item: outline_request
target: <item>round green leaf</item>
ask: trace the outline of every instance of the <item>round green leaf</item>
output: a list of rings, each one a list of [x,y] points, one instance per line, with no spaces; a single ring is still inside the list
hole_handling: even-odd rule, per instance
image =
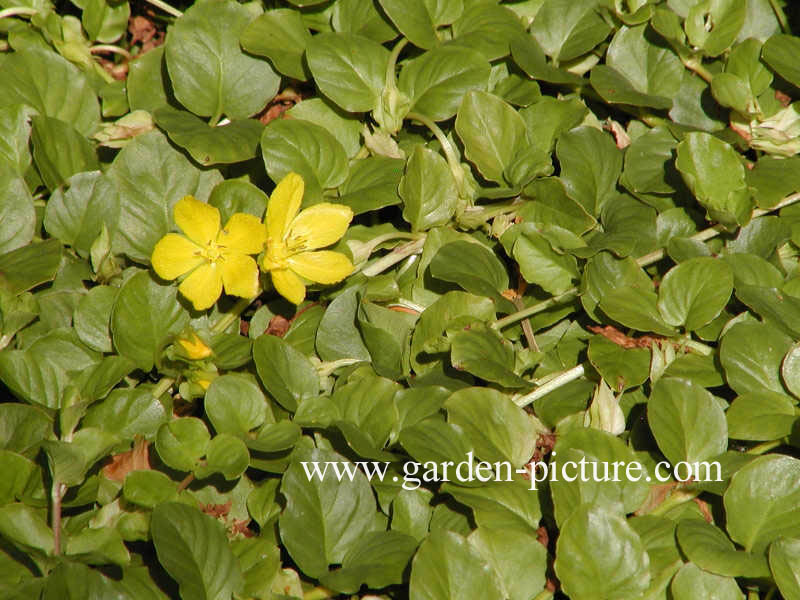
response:
[[[253,348],[253,355],[259,377],[270,395],[285,408],[292,411],[296,410],[298,404],[307,398],[316,396],[319,390],[319,376],[310,361],[301,353],[282,339],[271,335],[263,335],[255,341]]]
[[[80,299],[73,315],[73,321],[76,332],[81,341],[91,348],[100,352],[113,352],[110,327],[111,314],[117,296],[118,290],[109,286],[100,285],[93,288],[84,296]]]
[[[179,584],[181,597],[185,600],[227,600],[242,589],[242,576],[239,564],[229,545],[222,523],[191,506],[174,502],[157,505],[153,511],[151,522],[151,534],[159,561],[164,568]]]
[[[691,381],[673,378],[662,378],[654,385],[648,404],[648,421],[661,451],[673,465],[681,461],[692,463],[706,460],[724,452],[727,448],[727,426],[724,412],[708,391]]]
[[[230,0],[216,2],[209,1],[194,4],[171,27],[166,44],[165,58],[176,98],[195,115],[218,118],[223,114],[232,119],[244,119],[260,111],[277,92],[280,78],[266,61],[246,55],[239,47],[239,37],[251,19],[251,13],[244,6]]]
[[[123,485],[123,495],[126,501],[148,508],[154,508],[158,505],[176,499],[177,495],[177,484],[162,472],[153,470],[136,470],[130,472],[125,478]]]
[[[792,345],[792,339],[770,324],[750,321],[735,324],[723,335],[720,350],[720,360],[728,383],[737,393],[758,392],[765,389],[784,394],[784,389],[780,379],[781,362]]]
[[[649,376],[650,362],[650,351],[645,348],[626,349],[602,336],[596,335],[589,341],[588,356],[590,361],[610,387],[618,392],[644,383]]]
[[[0,173],[0,254],[8,252],[27,245],[33,239],[36,217],[33,200],[27,186],[22,178],[9,169],[1,168]]]
[[[555,571],[561,582],[563,591],[575,600],[594,600],[598,598],[635,598],[646,589],[650,580],[649,559],[639,536],[623,518],[604,508],[584,504],[562,524],[556,547]]]
[[[247,25],[241,33],[240,40],[242,47],[249,53],[268,57],[277,71],[292,78],[304,81],[309,77],[303,61],[303,55],[311,36],[298,11],[287,9],[273,9],[265,12]]]
[[[111,329],[115,346],[122,355],[132,360],[144,371],[149,371],[153,366],[170,335],[176,334],[188,323],[189,315],[177,301],[177,287],[157,284],[149,273],[142,271],[130,277],[122,287],[117,295],[111,315]]]
[[[776,541],[769,546],[769,562],[772,573],[780,591],[784,598],[791,599],[800,597],[800,539],[794,538],[784,538]]]
[[[684,326],[687,331],[693,331],[702,327],[717,317],[728,302],[733,289],[734,276],[726,262],[708,257],[701,257],[688,260],[670,269],[664,277],[659,287],[659,296],[658,307],[666,323],[675,326]]]
[[[206,453],[210,439],[210,435],[204,423],[199,419],[192,417],[183,417],[165,423],[160,427],[156,436],[156,449],[160,457],[168,467],[182,471],[190,471],[194,469],[199,461]]]
[[[800,344],[794,344],[784,356],[781,368],[782,379],[787,389],[796,397],[800,397]]]
[[[421,145],[416,145],[413,150],[398,188],[399,193],[404,202],[403,217],[415,231],[426,230],[434,226],[445,224],[455,212],[458,200],[458,195],[452,175],[446,161],[440,154]]]
[[[242,374],[232,373],[216,378],[207,389],[204,402],[205,410],[215,429],[218,433],[228,433],[238,435],[244,434],[261,425],[267,419],[268,411],[268,405],[266,399],[258,386],[252,378]]]
[[[452,394],[445,403],[448,414],[448,421],[462,428],[474,446],[478,457],[488,462],[509,461],[514,468],[522,466],[529,460],[533,453],[536,435],[533,424],[526,413],[512,402],[508,397],[493,389],[472,387],[460,390]]]
[[[487,598],[500,598],[504,597],[499,580],[486,559],[467,540],[457,533],[443,529],[439,529],[432,532],[419,547],[412,564],[409,593],[410,600],[448,600],[454,598],[466,600],[481,600]]]
[[[686,563],[678,572],[673,579],[670,586],[671,596],[676,600],[743,600],[745,597],[734,578],[717,575],[704,571],[692,563]]]
[[[246,445],[241,439],[229,434],[223,433],[214,437],[208,445],[206,452],[206,463],[196,468],[195,472],[199,479],[216,472],[221,473],[227,481],[239,478],[249,466],[250,458]]]
[[[757,441],[766,441],[780,439],[791,434],[797,419],[794,405],[795,401],[789,396],[767,390],[744,394],[736,398],[726,412],[729,436],[734,439]]]
[[[321,92],[336,104],[347,111],[354,112],[370,111],[376,107],[384,87],[389,51],[379,44],[369,39],[358,35],[339,33],[322,33],[312,37],[307,46],[306,57],[310,69]]]
[[[800,498],[800,460],[785,455],[767,455],[750,462],[734,474],[723,498],[727,520],[727,529],[732,539],[753,553],[762,553],[772,541],[782,536],[791,537],[800,535],[800,511],[796,511]]]
[[[763,577],[768,575],[768,568],[764,556],[743,551],[737,550],[733,543],[719,527],[700,519],[681,519],[678,524],[676,531],[678,541],[681,549],[690,561],[706,571],[722,576]]]

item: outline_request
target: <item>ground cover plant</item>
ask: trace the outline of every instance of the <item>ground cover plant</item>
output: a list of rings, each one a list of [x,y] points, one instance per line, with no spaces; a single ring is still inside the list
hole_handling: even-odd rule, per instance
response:
[[[800,36],[798,7],[782,0],[263,0],[255,1],[0,0],[0,519],[0,597],[7,599],[186,600],[357,598],[571,600],[800,598],[800,410]],[[590,476],[545,477],[571,460]],[[507,466],[502,482],[478,468],[477,460]],[[614,462],[638,468],[612,480],[603,473]],[[314,460],[327,476],[312,477]]]

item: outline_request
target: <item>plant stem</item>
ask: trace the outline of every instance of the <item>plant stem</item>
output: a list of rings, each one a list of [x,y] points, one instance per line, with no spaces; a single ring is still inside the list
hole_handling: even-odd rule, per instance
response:
[[[89,50],[91,54],[110,53],[114,53],[118,54],[122,56],[127,60],[131,60],[132,56],[127,50],[118,46],[109,44],[97,44],[99,45],[92,46]]]
[[[183,15],[182,11],[176,9],[162,0],[145,0],[149,3],[154,6],[175,17],[180,17]]]
[[[663,502],[647,514],[659,516],[663,516],[667,512],[673,508],[690,501],[700,495],[701,490],[674,490]]]
[[[193,473],[189,473],[179,484],[176,490],[177,493],[179,493],[186,489],[190,484],[194,481],[195,477]]]
[[[744,453],[754,455],[761,455],[785,443],[785,439],[780,439],[761,443],[751,448]]]
[[[576,298],[579,292],[577,288],[572,288],[563,293],[514,313],[507,316],[492,323],[491,327],[495,329],[500,329],[555,306],[566,303]]]
[[[402,38],[394,47],[391,52],[387,65],[385,75],[385,86],[392,86],[396,88],[396,67],[397,61],[401,52],[408,43],[408,39]]]
[[[258,298],[260,294],[251,298],[240,298],[231,310],[223,315],[210,329],[211,334],[216,334],[224,332],[234,321],[240,317],[241,313],[245,310]]]
[[[0,11],[0,19],[13,17],[18,16],[31,16],[37,14],[38,10],[34,8],[28,7],[11,7]]]
[[[51,527],[53,531],[53,535],[54,547],[53,552],[56,557],[61,554],[61,532],[62,510],[62,499],[67,487],[54,478],[52,483],[51,494],[52,509],[51,518]]]
[[[397,247],[384,256],[375,261],[361,271],[365,276],[370,277],[377,275],[401,261],[412,254],[417,254],[421,252],[425,242],[425,238],[421,238],[410,242]]]
[[[713,78],[713,74],[705,67],[703,65],[701,59],[697,57],[681,55],[680,58],[686,68],[695,73],[710,84]]]
[[[443,150],[453,177],[456,182],[460,197],[463,196],[463,175],[458,157],[455,151],[444,133],[434,121],[426,116],[415,112],[409,112],[406,116],[406,118],[417,121],[425,126],[433,133]]]
[[[555,390],[583,376],[585,372],[584,364],[580,364],[561,373],[548,381],[533,391],[517,398],[513,400],[518,406],[523,407],[529,404]]]

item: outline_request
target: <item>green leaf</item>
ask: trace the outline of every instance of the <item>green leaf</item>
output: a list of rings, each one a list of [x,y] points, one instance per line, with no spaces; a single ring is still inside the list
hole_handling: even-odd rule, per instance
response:
[[[75,174],[67,182],[68,187],[55,190],[46,204],[44,215],[44,226],[50,235],[58,238],[65,244],[71,246],[83,257],[89,256],[92,245],[101,233],[104,225],[111,235],[117,230],[116,224],[119,207],[119,201],[117,191],[109,178],[97,171]]]
[[[523,410],[515,405],[508,397],[490,388],[466,388],[451,395],[445,403],[448,414],[448,422],[462,428],[475,448],[478,457],[488,462],[509,461],[514,468],[519,467],[526,463],[532,455],[536,436],[534,426]]]
[[[673,465],[681,461],[692,463],[706,460],[724,452],[727,448],[727,426],[724,412],[705,389],[691,381],[673,378],[662,378],[654,385],[648,404],[648,422],[661,451]]]
[[[217,119],[223,114],[232,119],[244,119],[260,111],[278,91],[280,78],[266,61],[247,56],[239,47],[239,37],[251,19],[251,13],[238,3],[227,0],[219,2],[206,1],[192,5],[171,27],[166,44],[165,59],[176,98],[188,109],[197,115]]]
[[[31,163],[31,156],[28,143],[31,131],[30,117],[35,113],[30,107],[20,104],[0,108],[0,156],[8,166],[10,171],[20,176],[24,175]]]
[[[531,28],[531,33],[547,55],[560,62],[574,59],[590,51],[608,35],[610,28],[597,11],[597,3],[591,0],[545,0],[543,6],[537,13]]]
[[[800,533],[800,516],[795,509],[800,498],[800,460],[784,455],[767,455],[758,458],[743,467],[733,475],[731,482],[724,495],[724,502],[727,520],[727,529],[732,539],[743,546],[745,550],[758,554],[764,552],[770,543],[780,537],[794,537]],[[769,489],[769,495],[761,494],[764,489]],[[753,506],[758,506],[758,511],[753,510]]]
[[[21,455],[7,450],[0,450],[0,466],[5,476],[0,485],[0,504],[4,505],[12,502],[17,498],[21,496],[31,475],[33,474],[36,467],[34,463]]]
[[[762,55],[763,60],[779,75],[789,82],[796,86],[800,87],[800,67],[795,59],[800,49],[800,40],[795,36],[779,33],[770,37],[763,46]]]
[[[221,177],[218,171],[197,169],[179,152],[173,149],[163,134],[155,131],[138,136],[121,150],[106,173],[117,188],[120,196],[119,230],[113,241],[113,246],[137,262],[148,263],[156,242],[172,229],[174,204],[185,195],[192,195],[202,201],[206,200],[213,186],[220,181]]]
[[[167,421],[169,416],[165,407],[160,400],[154,397],[149,389],[138,387],[134,388],[113,390],[105,400],[90,407],[83,421],[85,426],[94,427],[101,427],[106,431],[127,439],[133,439],[135,435],[141,435],[150,439],[154,437],[161,424]]]
[[[323,189],[334,188],[342,184],[347,176],[347,157],[343,147],[325,128],[307,121],[295,119],[273,121],[264,129],[261,139],[261,150],[267,172],[272,180],[277,182],[290,172],[295,172],[302,176],[306,185],[304,200],[306,205],[321,202]]]
[[[380,43],[384,43],[393,39],[397,36],[397,32],[381,10],[377,2],[364,2],[360,0],[339,0],[332,5],[330,21],[334,31],[356,34]]]
[[[52,436],[52,419],[42,410],[29,405],[17,403],[2,403],[0,407],[0,448],[26,455],[37,448],[40,442]]]
[[[800,346],[795,343],[789,350],[783,359],[781,370],[782,379],[787,389],[796,397],[800,397]]]
[[[316,371],[311,363],[305,356],[282,339],[272,335],[263,335],[255,340],[253,347],[253,355],[259,377],[265,387],[272,397],[288,410],[294,411],[302,400],[316,396],[319,390],[319,378]]]
[[[168,106],[163,106],[154,112],[155,121],[168,135],[175,144],[187,150],[194,160],[204,166],[240,162],[255,157],[264,126],[255,119],[235,120],[224,126],[211,127],[198,117],[186,111],[178,110]]]
[[[525,142],[526,134],[525,123],[513,107],[492,94],[473,90],[465,95],[458,112],[455,124],[455,128],[464,146],[465,155],[478,169],[485,178],[503,184],[503,174]]]
[[[120,534],[117,530],[108,528],[98,529],[87,528],[67,538],[64,550],[65,554],[86,563],[99,565],[114,564],[123,567],[129,565],[131,559],[130,554],[126,547]]]
[[[126,84],[126,90],[131,111],[138,110],[145,110],[152,113],[158,108],[168,103],[168,94],[172,94],[164,58],[164,47],[160,46],[138,56],[129,63],[129,72]]]
[[[109,2],[105,0],[89,0],[83,4],[82,24],[92,40],[107,43],[113,42],[120,38],[126,31],[130,14],[130,6],[128,2]]]
[[[500,582],[486,559],[462,536],[454,532],[439,529],[431,533],[420,546],[412,563],[409,592],[410,600],[447,600],[451,598],[457,598],[465,600],[477,600],[487,598],[499,598],[504,596]]]
[[[316,335],[316,349],[320,357],[326,361],[333,361],[341,359],[356,359],[364,361],[370,361],[370,355],[355,324],[357,311],[359,303],[354,288],[340,295],[326,308],[325,313],[319,323]]]
[[[650,331],[662,335],[671,336],[675,331],[664,322],[658,310],[656,294],[646,289],[626,288],[620,288],[603,295],[599,305],[600,309],[614,320],[628,327],[641,331]]]
[[[417,145],[413,149],[398,189],[400,195],[404,202],[403,217],[415,231],[424,230],[447,223],[454,213],[458,202],[458,195],[452,175],[445,159],[439,154],[421,145]]]
[[[384,87],[386,68],[390,52],[370,39],[357,35],[341,33],[322,33],[311,37],[306,50],[306,60],[317,85],[323,94],[346,111],[355,112],[363,112],[372,110],[377,106]]]
[[[758,441],[767,441],[780,439],[791,434],[797,419],[795,413],[794,400],[786,395],[765,390],[760,392],[753,392],[741,395],[736,398],[726,412],[729,436],[734,439]]]
[[[165,569],[179,584],[181,597],[185,600],[229,600],[232,594],[239,592],[242,585],[242,575],[238,562],[230,548],[222,524],[193,507],[173,502],[169,502],[157,506],[153,511],[151,523],[151,533],[159,561]]]
[[[588,358],[611,388],[618,392],[620,392],[643,383],[648,379],[651,358],[650,353],[646,348],[627,349],[602,336],[596,335],[589,341]]]
[[[743,322],[734,325],[723,335],[720,350],[720,361],[725,373],[726,379],[730,387],[739,394],[769,390],[779,393],[785,393],[780,378],[781,361],[792,345],[792,339],[770,324],[765,323]]]
[[[94,350],[101,352],[113,352],[111,337],[110,320],[112,311],[117,294],[117,290],[108,286],[96,286],[80,299],[73,315],[73,321],[76,332],[81,341]]]
[[[545,572],[547,564],[547,551],[533,533],[511,528],[499,528],[480,526],[470,534],[467,541],[488,560],[504,590],[503,596],[512,600],[526,600],[530,598],[531,591],[543,588],[546,582]]]
[[[422,49],[429,49],[438,44],[438,40],[432,19],[424,0],[379,0],[382,9],[397,28],[410,42]]]
[[[250,53],[269,58],[276,70],[286,76],[303,81],[308,80],[308,73],[303,61],[303,55],[306,47],[311,39],[311,35],[305,25],[299,12],[294,10],[286,9],[273,9],[265,12],[252,21],[245,27],[240,36],[240,41],[243,49]]]
[[[639,536],[624,519],[605,508],[583,504],[563,524],[557,541],[555,571],[561,582],[563,591],[575,600],[600,598],[634,598],[646,589],[650,579],[649,560]]]
[[[222,224],[227,222],[233,214],[240,212],[253,215],[261,219],[264,214],[268,200],[267,196],[262,190],[251,183],[238,179],[228,179],[217,184],[213,189],[208,201],[210,205],[217,207],[220,211]]]
[[[579,127],[561,135],[556,146],[556,152],[561,165],[561,179],[569,196],[580,203],[590,215],[596,216],[615,190],[617,180],[622,169],[622,154],[616,147],[611,137],[596,129],[589,127]]]
[[[35,109],[42,116],[55,118],[72,125],[77,132],[85,136],[92,134],[96,129],[100,120],[100,110],[97,98],[85,76],[73,65],[57,54],[48,50],[30,48],[23,52],[14,52],[0,64],[0,105],[5,107],[17,104],[25,104]]]
[[[592,69],[590,74],[592,85],[608,103],[618,103],[662,109],[671,107],[673,98],[678,92],[682,82],[683,67],[677,55],[665,44],[651,33],[647,33],[647,25],[641,25],[631,28],[622,26],[614,36],[606,54],[606,65],[600,65]]]
[[[488,84],[490,73],[490,65],[480,52],[473,49],[450,45],[435,48],[407,62],[400,73],[398,84],[400,91],[407,95],[410,101],[410,110],[426,115],[437,121],[445,120],[455,115],[465,95],[472,90],[485,90]]]
[[[509,55],[509,41],[524,32],[522,25],[518,17],[509,8],[488,2],[477,2],[467,6],[461,15],[452,25],[454,39],[451,43],[464,47],[477,49],[489,62]]]
[[[405,165],[403,160],[380,156],[372,156],[352,163],[347,180],[340,187],[341,195],[337,202],[350,206],[355,214],[359,214],[398,204],[402,201],[398,193],[398,186],[401,180]]]
[[[0,255],[0,280],[6,289],[15,294],[29,290],[43,283],[53,280],[60,263],[62,255],[62,245],[56,240],[51,239],[30,244]]]
[[[792,598],[800,596],[800,541],[796,538],[786,538],[778,540],[769,546],[769,563],[774,578],[780,592],[785,598]]]
[[[36,221],[36,216],[33,199],[22,177],[7,169],[0,167],[0,254],[9,252],[25,246],[30,243],[33,238]]]
[[[744,224],[749,220],[752,203],[745,179],[745,171],[737,153],[731,146],[708,134],[694,132],[687,134],[677,148],[676,166],[698,201],[706,210],[709,218],[720,222],[727,227]]]
[[[688,39],[691,45],[700,49],[708,56],[719,56],[734,43],[744,23],[747,12],[747,4],[734,0],[704,0],[695,4],[690,9],[684,25]],[[709,22],[714,25],[709,27]]]
[[[250,458],[247,447],[241,439],[229,434],[223,433],[214,437],[207,446],[206,455],[206,463],[195,468],[195,474],[202,479],[213,473],[221,473],[227,481],[239,478],[249,466]]]
[[[701,257],[688,260],[670,269],[664,277],[659,288],[659,296],[658,307],[666,323],[675,326],[683,326],[688,331],[693,331],[702,327],[716,318],[727,304],[733,289],[733,274],[726,262],[712,258]]]
[[[457,333],[451,339],[451,360],[454,368],[466,371],[482,379],[496,383],[504,387],[510,388],[531,387],[530,383],[514,373],[515,357],[513,346],[495,331],[488,328],[471,328]]]
[[[681,519],[676,530],[678,543],[681,549],[692,562],[708,572],[724,576],[765,577],[768,572],[766,561],[764,556],[736,550],[734,544],[721,529],[714,525],[699,519]]]
[[[351,549],[343,559],[342,568],[334,571],[323,577],[321,581],[325,586],[341,592],[356,593],[363,583],[375,589],[403,583],[403,575],[417,547],[417,541],[413,538],[397,531],[375,531],[367,534]]]
[[[160,457],[168,467],[181,471],[190,471],[194,469],[200,459],[205,455],[209,445],[210,435],[206,426],[200,419],[193,417],[184,417],[175,419],[163,424],[159,429],[156,438],[156,448]]]
[[[563,293],[572,287],[579,274],[575,258],[570,255],[557,253],[546,238],[537,232],[529,230],[520,235],[514,244],[512,254],[519,264],[521,274],[528,283],[535,283],[547,292],[555,295]]]
[[[510,39],[510,47],[514,60],[524,72],[535,79],[560,84],[576,84],[581,82],[582,78],[565,70],[559,68],[548,62],[544,51],[535,38],[531,35],[523,34]]]
[[[800,299],[788,295],[776,288],[742,285],[737,288],[736,296],[756,313],[762,316],[766,322],[773,324],[787,334],[793,337],[800,335]]]
[[[721,576],[706,572],[692,563],[686,563],[678,572],[673,579],[669,589],[674,600],[692,600],[698,598],[705,598],[717,600],[743,600],[745,597],[734,578]]]
[[[366,436],[371,446],[379,450],[385,446],[394,427],[395,415],[395,409],[393,401],[395,394],[401,389],[398,384],[387,379],[372,376],[368,376],[353,382],[343,385],[336,390],[331,399],[332,403],[338,407],[340,420],[347,421],[356,426],[358,431]]]
[[[18,503],[14,503],[0,507],[0,532],[7,539],[25,548],[38,551],[45,554],[52,554],[54,548],[53,533],[39,512],[28,506]]]
[[[252,378],[242,374],[231,373],[216,378],[207,389],[204,402],[206,412],[215,430],[219,433],[228,433],[242,436],[266,421],[268,413],[271,417],[266,399],[257,384]]]
[[[318,449],[298,452],[283,477],[280,491],[286,499],[286,506],[279,520],[281,538],[288,552],[304,573],[316,578],[326,574],[330,563],[341,563],[351,550],[359,544],[359,540],[370,530],[376,510],[374,498],[366,476],[351,463],[334,452]],[[342,469],[350,467],[354,475],[352,480],[348,477],[339,482],[332,472],[323,477],[307,475],[304,466],[313,473],[312,461],[317,461],[320,468],[332,471],[334,464]]]
[[[508,289],[508,276],[504,266],[494,253],[481,244],[464,241],[455,241],[441,247],[434,257],[429,266],[430,271],[433,276],[439,279],[456,283],[470,293],[492,297]]]
[[[160,356],[161,351],[171,336],[178,333],[188,322],[188,314],[177,301],[177,288],[158,284],[148,272],[140,272],[130,278],[121,288],[116,298],[111,316],[111,329],[115,346],[122,355],[132,360],[144,371],[149,371]]]
[[[99,166],[95,150],[91,143],[70,124],[55,118],[40,116],[34,116],[32,120],[33,130],[32,129],[33,156],[39,172],[45,184],[50,190],[54,190],[72,175],[84,171],[97,170]]]

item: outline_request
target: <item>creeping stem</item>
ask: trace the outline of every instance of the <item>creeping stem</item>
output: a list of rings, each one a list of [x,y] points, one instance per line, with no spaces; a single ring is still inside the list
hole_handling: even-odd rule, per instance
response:
[[[450,142],[440,128],[433,120],[426,116],[412,111],[407,114],[406,118],[419,122],[428,128],[436,138],[442,148],[452,175],[457,185],[459,196],[464,197],[464,185],[463,174],[458,157]]]

